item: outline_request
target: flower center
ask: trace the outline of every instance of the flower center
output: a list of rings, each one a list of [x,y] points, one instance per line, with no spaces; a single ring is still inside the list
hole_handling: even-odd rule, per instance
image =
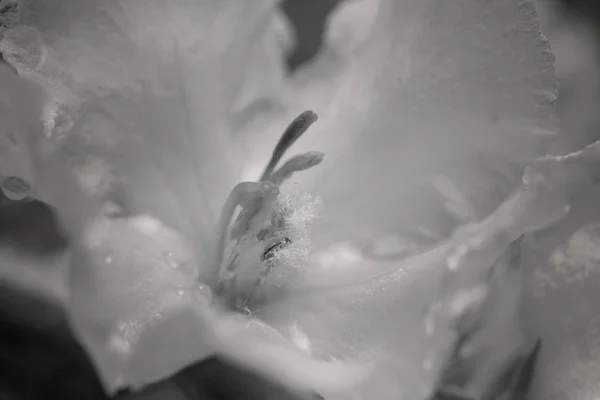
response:
[[[219,272],[217,293],[233,308],[249,311],[267,295],[266,279],[281,261],[281,255],[288,249],[294,246],[295,237],[293,227],[294,204],[280,194],[280,186],[296,172],[305,170],[320,163],[324,155],[318,152],[309,152],[294,156],[277,169],[277,166],[286,152],[318,118],[313,111],[306,111],[296,118],[287,128],[275,147],[271,158],[258,182],[242,182],[233,189],[226,202],[221,215],[219,225],[218,262]],[[231,222],[239,207],[239,211],[232,225]]]

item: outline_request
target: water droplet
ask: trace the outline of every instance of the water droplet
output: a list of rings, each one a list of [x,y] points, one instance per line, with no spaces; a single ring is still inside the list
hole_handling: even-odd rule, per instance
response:
[[[210,303],[212,300],[212,291],[209,286],[206,285],[202,283],[199,283],[193,287],[192,290],[192,294],[194,298],[198,301]]]
[[[177,291],[176,291],[179,296],[183,296],[185,293],[185,292],[182,288],[178,288]]]
[[[129,328],[128,324],[124,323],[120,323],[111,333],[109,337],[108,344],[109,349],[123,355],[126,355],[130,353],[132,349],[132,343],[127,339]]]
[[[4,178],[4,179],[0,185],[0,188],[4,194],[7,198],[14,201],[18,201],[22,200],[26,198],[30,195],[30,185],[26,181],[19,177],[12,176]]]
[[[462,290],[454,295],[449,304],[449,311],[451,318],[457,318],[461,316],[466,312],[480,306],[487,296],[488,294],[488,288],[483,285],[479,285],[469,290]]]
[[[179,268],[185,263],[177,257],[174,252],[170,251],[167,251],[163,253],[163,257],[169,266],[175,269]]]
[[[105,263],[107,264],[111,264],[112,262],[112,255],[111,257],[110,255],[105,258]]]
[[[297,323],[295,323],[289,328],[291,338],[293,343],[301,350],[308,354],[312,354],[312,347],[311,342],[307,334],[301,329]]]

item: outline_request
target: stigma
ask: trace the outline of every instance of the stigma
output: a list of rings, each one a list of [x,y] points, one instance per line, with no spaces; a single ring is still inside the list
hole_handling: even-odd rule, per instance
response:
[[[297,201],[291,201],[290,195],[282,195],[281,187],[294,173],[306,170],[320,164],[324,157],[323,153],[314,151],[295,155],[279,167],[280,161],[292,146],[318,118],[313,111],[304,111],[285,130],[275,147],[268,163],[259,179],[254,182],[242,182],[235,186],[226,200],[219,220],[217,253],[218,277],[217,293],[229,307],[251,313],[269,294],[274,285],[268,285],[269,278],[284,263],[293,264],[295,260],[289,254],[300,254],[295,247],[302,246],[306,235],[298,233]],[[305,213],[305,220],[314,217],[314,213]],[[309,196],[296,196],[295,199],[313,199]]]

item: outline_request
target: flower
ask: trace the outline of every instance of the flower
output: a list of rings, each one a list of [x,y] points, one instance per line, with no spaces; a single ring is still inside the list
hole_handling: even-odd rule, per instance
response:
[[[19,24],[6,32],[0,46],[5,58],[27,79],[45,87],[39,128],[19,131],[33,143],[30,182],[36,194],[57,208],[75,243],[68,307],[75,330],[93,358],[108,390],[148,384],[216,351],[298,389],[315,389],[328,398],[425,398],[433,392],[456,339],[455,319],[488,306],[491,298],[504,305],[486,313],[486,327],[506,321],[505,342],[485,367],[503,366],[528,345],[518,323],[519,297],[502,295],[505,282],[519,294],[522,276],[496,260],[519,235],[554,220],[561,199],[528,219],[524,218],[546,188],[534,178],[487,219],[482,218],[500,204],[490,176],[506,176],[505,196],[518,185],[523,166],[544,153],[554,133],[555,84],[550,47],[538,31],[535,10],[528,0],[406,0],[345,0],[330,18],[324,51],[293,77],[286,77],[279,59],[289,43],[274,1],[212,0],[91,1],[61,0],[51,4],[33,0],[23,4]],[[294,264],[308,247],[284,255],[298,243],[306,246],[303,223],[313,218],[308,195],[280,195],[274,182],[254,183],[284,127],[305,109],[318,110],[322,119],[293,146],[303,157],[296,170],[321,162],[317,150],[327,155],[317,168],[294,175],[298,189],[319,195],[324,209],[309,230],[316,261],[307,266]],[[432,230],[436,248],[383,261],[367,250],[387,237],[414,236]],[[249,317],[237,310],[266,266],[277,288],[249,307]],[[238,241],[239,258],[230,276],[218,274],[223,252],[219,241],[231,232]],[[484,395],[496,377],[485,369],[465,386],[468,394]],[[234,205],[244,210],[231,228],[228,223]],[[474,225],[450,236],[450,230],[466,220]],[[437,207],[435,187],[449,200]],[[284,233],[274,230],[282,214]],[[444,216],[452,223],[430,226]],[[299,229],[291,240],[286,229]],[[219,306],[222,292],[229,307]],[[222,225],[216,217],[225,209]],[[355,242],[368,242],[361,251]],[[289,217],[301,208],[298,219]]]

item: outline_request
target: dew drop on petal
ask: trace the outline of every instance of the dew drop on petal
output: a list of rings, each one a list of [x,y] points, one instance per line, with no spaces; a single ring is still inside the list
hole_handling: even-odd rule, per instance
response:
[[[192,292],[191,292],[194,299],[201,302],[205,302],[210,303],[212,300],[212,292],[209,286],[202,283],[198,283],[192,288]]]
[[[449,305],[451,309],[449,309],[451,317],[456,318],[460,316],[468,310],[477,307],[486,297],[488,293],[488,288],[484,285],[478,285],[471,289],[461,291],[454,296]]]
[[[30,195],[30,185],[23,179],[18,177],[12,176],[3,179],[2,183],[0,184],[0,188],[4,194],[7,198],[14,201],[18,201],[22,200],[26,198]]]
[[[175,269],[181,267],[183,263],[182,261],[177,258],[174,252],[170,251],[167,251],[163,253],[163,257],[165,261],[166,261],[168,265]]]
[[[297,323],[294,323],[290,328],[290,333],[292,342],[301,350],[308,354],[312,354],[312,347],[311,342],[309,338],[305,332],[301,329]]]
[[[129,328],[127,323],[121,323],[112,331],[109,337],[108,344],[108,348],[113,351],[119,354],[123,355],[127,355],[131,352],[132,348],[132,343],[127,338]]]
[[[111,257],[110,255],[106,257],[104,261],[105,261],[106,264],[111,264],[112,262],[112,255]]]

